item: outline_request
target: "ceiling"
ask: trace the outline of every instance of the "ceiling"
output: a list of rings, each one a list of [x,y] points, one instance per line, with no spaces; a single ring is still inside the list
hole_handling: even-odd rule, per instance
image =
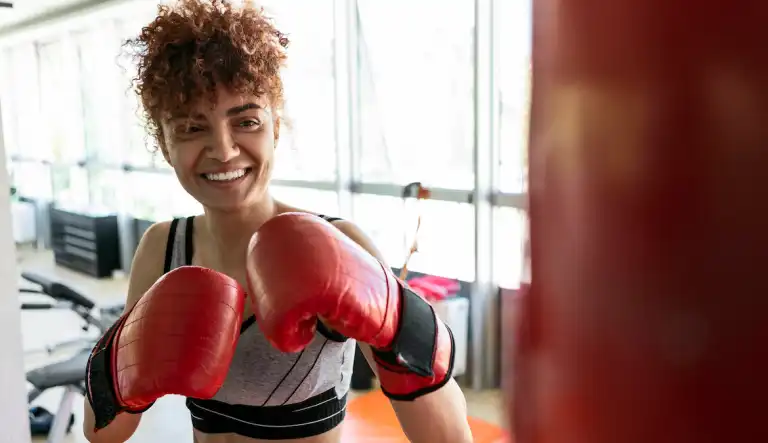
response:
[[[2,0],[13,3],[13,8],[0,8],[0,30],[15,26],[42,16],[49,15],[53,15],[59,10],[65,10],[81,3],[94,3],[94,0]]]

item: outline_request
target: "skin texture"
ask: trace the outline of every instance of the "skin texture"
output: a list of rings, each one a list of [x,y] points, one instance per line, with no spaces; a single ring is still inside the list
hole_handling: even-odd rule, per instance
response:
[[[215,105],[201,105],[189,116],[163,122],[162,130],[165,136],[161,144],[162,154],[173,168],[181,185],[204,206],[204,213],[196,220],[194,237],[195,253],[193,264],[210,268],[228,275],[246,286],[244,265],[248,240],[265,221],[277,214],[302,210],[274,200],[269,193],[269,184],[278,136],[279,121],[266,98],[239,95],[220,87]],[[414,442],[472,442],[466,418],[466,404],[463,395],[454,380],[442,388],[413,402],[391,402],[408,438]],[[152,226],[145,234],[135,256],[130,282],[127,305],[132,307],[161,274],[169,223],[163,222]],[[122,414],[116,421],[96,435],[92,433],[93,415],[86,401],[84,432],[91,443],[102,443],[124,441],[131,436],[139,424],[141,415]],[[337,221],[335,226],[383,262],[381,253],[366,235],[350,221]],[[209,182],[202,174],[235,170],[247,167],[249,172],[235,184],[223,187]],[[195,441],[201,443],[251,443],[259,441],[236,435],[206,435],[195,431]],[[307,443],[339,443],[343,424],[330,432],[310,438],[283,441]],[[372,362],[370,349],[363,344],[364,355]],[[245,317],[252,313],[250,305],[246,303]]]

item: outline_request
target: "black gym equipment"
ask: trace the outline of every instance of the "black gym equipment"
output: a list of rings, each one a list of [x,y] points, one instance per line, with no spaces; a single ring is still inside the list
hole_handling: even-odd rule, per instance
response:
[[[26,373],[27,382],[33,386],[27,395],[30,403],[36,399],[44,392],[52,388],[63,387],[65,391],[57,411],[52,413],[40,407],[30,407],[30,419],[33,435],[47,435],[46,443],[61,443],[73,425],[72,404],[77,394],[85,395],[85,372],[88,358],[97,338],[83,338],[74,354],[63,360],[31,370]],[[21,310],[38,310],[65,309],[73,311],[84,320],[83,330],[87,331],[94,327],[99,330],[99,335],[107,330],[123,312],[124,303],[99,307],[90,299],[68,286],[33,273],[23,272],[21,278],[38,286],[34,289],[20,288],[21,294],[42,294],[53,300],[49,302],[21,302]]]

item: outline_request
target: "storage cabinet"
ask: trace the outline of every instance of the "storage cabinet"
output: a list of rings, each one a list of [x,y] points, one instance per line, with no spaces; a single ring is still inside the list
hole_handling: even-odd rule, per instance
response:
[[[53,207],[50,214],[52,247],[56,263],[62,266],[99,278],[111,276],[113,271],[120,268],[120,251],[117,215],[70,211]]]

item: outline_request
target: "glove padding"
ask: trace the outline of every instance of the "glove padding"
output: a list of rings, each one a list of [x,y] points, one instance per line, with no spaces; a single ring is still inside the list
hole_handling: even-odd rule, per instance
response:
[[[249,289],[258,323],[266,338],[278,349],[284,352],[299,352],[315,337],[318,315],[327,326],[341,334],[371,345],[377,363],[380,383],[385,394],[394,399],[410,400],[442,387],[450,378],[453,370],[454,346],[450,329],[441,322],[430,305],[393,275],[392,271],[334,226],[317,216],[304,213],[285,213],[268,220],[251,239],[246,264]]]
[[[108,426],[121,412],[137,413],[144,412],[159,398],[170,393],[203,399],[213,397],[225,380],[235,350],[243,315],[245,294],[241,287],[234,279],[212,270],[194,266],[184,266],[171,271],[159,279],[130,311],[124,314],[102,337],[94,348],[88,362],[86,377],[86,394],[94,413],[96,431]]]

